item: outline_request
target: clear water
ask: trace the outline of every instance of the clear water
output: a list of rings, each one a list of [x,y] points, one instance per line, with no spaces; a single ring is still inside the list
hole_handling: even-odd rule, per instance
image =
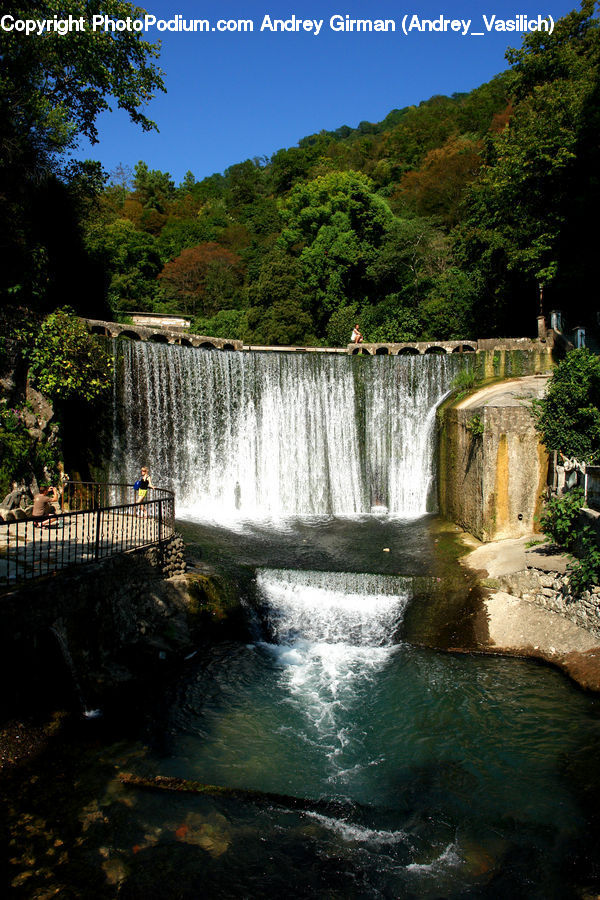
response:
[[[353,559],[359,569],[366,559],[381,559],[382,528],[395,561],[384,573],[343,572],[353,528],[347,521],[289,524],[282,538],[261,526],[227,534],[223,528],[186,524],[183,531],[232,574],[248,573],[245,591],[255,598],[258,616],[252,641],[215,643],[186,662],[175,681],[139,698],[141,719],[133,706],[124,714],[138,723],[84,722],[6,787],[1,804],[10,838],[4,863],[16,897],[66,896],[146,898],[247,897],[595,897],[600,886],[597,868],[598,834],[600,701],[576,689],[555,670],[521,660],[444,653],[412,645],[404,629],[417,581],[397,571],[417,557],[442,598],[454,565],[440,562],[440,533],[431,519],[383,524],[375,518],[360,523],[360,552]],[[230,787],[270,792],[306,799],[307,809],[292,809],[289,803],[147,791],[122,786],[118,776],[123,770],[148,776],[167,775]],[[324,549],[331,565],[327,571],[314,568]]]

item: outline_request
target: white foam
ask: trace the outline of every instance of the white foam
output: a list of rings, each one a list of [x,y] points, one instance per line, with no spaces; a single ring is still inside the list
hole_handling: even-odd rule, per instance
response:
[[[454,868],[462,863],[462,859],[458,853],[458,849],[455,843],[450,843],[445,849],[436,859],[429,863],[415,863],[409,864],[406,868],[407,871],[412,873],[438,875],[442,872],[450,868]]]
[[[343,819],[332,818],[315,812],[307,812],[306,815],[337,834],[345,841],[349,843],[369,844],[376,847],[387,846],[407,842],[407,834],[401,830],[393,831],[371,829],[351,823]]]

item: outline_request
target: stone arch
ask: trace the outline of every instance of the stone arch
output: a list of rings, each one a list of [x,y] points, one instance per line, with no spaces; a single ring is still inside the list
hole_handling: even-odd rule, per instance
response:
[[[140,334],[132,330],[123,330],[119,333],[118,337],[136,341],[142,340]]]
[[[375,355],[389,355],[389,348],[385,346],[381,346],[383,347],[378,347],[375,352]]]
[[[439,346],[430,346],[432,347],[428,347],[425,351],[425,354],[444,354],[447,352],[443,347]]]
[[[206,341],[205,341],[200,344],[199,345],[199,349],[212,350],[216,349],[215,345],[213,343]]]
[[[223,351],[235,351],[235,346],[230,343],[225,343],[222,348]]]
[[[163,344],[168,344],[168,339],[166,335],[158,333],[153,333],[148,337],[148,341],[151,342]]]
[[[471,352],[475,352],[475,348],[467,344],[461,344],[453,348],[452,352],[455,353]]]
[[[405,356],[410,355],[419,355],[419,350],[415,347],[403,347],[398,351],[397,355],[401,355]]]
[[[178,343],[182,346],[189,347],[193,347],[192,343],[189,339],[185,338],[180,338]]]
[[[95,325],[90,327],[90,333],[94,335],[98,335],[107,337],[111,337],[111,333],[109,329],[105,326],[99,325]]]

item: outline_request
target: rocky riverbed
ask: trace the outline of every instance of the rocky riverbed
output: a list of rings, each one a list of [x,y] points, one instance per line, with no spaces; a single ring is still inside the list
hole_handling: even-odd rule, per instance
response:
[[[483,601],[487,624],[487,636],[483,628],[478,637],[482,648],[488,651],[542,659],[560,668],[584,688],[600,692],[600,587],[595,587],[577,599],[570,593],[567,569],[569,559],[549,544],[534,543],[539,536],[531,535],[516,539],[481,544],[465,534],[471,550],[462,560],[464,565],[478,573],[485,589]]]

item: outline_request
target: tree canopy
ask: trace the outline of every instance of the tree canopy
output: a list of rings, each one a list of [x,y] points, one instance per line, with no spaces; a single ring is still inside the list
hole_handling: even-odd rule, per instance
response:
[[[51,309],[68,300],[82,308],[78,283],[83,276],[95,291],[85,293],[89,313],[117,317],[135,308],[167,312],[188,311],[195,317],[194,328],[251,341],[317,344],[346,339],[348,320],[358,318],[367,341],[535,335],[540,284],[548,304],[585,323],[589,297],[595,290],[595,215],[600,193],[600,32],[596,0],[583,0],[580,7],[555,23],[554,33],[532,32],[506,56],[511,68],[471,92],[433,97],[415,106],[392,110],[380,123],[366,122],[309,135],[266,158],[247,159],[200,180],[189,170],[180,183],[145,162],[114,172],[109,182],[95,164],[68,167],[67,153],[79,134],[95,140],[97,114],[114,104],[122,107],[141,128],[154,128],[143,112],[146,101],[163,87],[154,47],[133,32],[48,35],[45,41],[21,42],[9,34],[0,34],[0,140],[5,151],[0,168],[0,226],[7,259],[0,288],[5,298]],[[95,5],[89,0],[22,2],[19,9],[28,15],[85,14]],[[123,0],[106,0],[105,12],[119,18],[137,11]],[[68,234],[70,255],[65,255],[61,239]]]
[[[589,463],[596,463],[600,458],[600,357],[593,355],[588,349],[577,349],[568,353],[555,369],[550,380],[546,396],[536,403],[537,425],[546,448]]]
[[[63,211],[69,211],[75,224],[82,218],[82,203],[97,191],[103,178],[99,165],[70,163],[65,154],[75,146],[80,135],[97,142],[97,117],[114,104],[128,113],[133,122],[146,130],[156,127],[142,110],[156,91],[164,90],[161,71],[154,64],[159,50],[134,31],[108,32],[87,29],[63,34],[51,30],[39,39],[25,39],[15,31],[0,31],[0,241],[3,256],[0,297],[45,307],[52,306],[57,270],[68,262],[56,254],[50,236],[54,226],[52,209],[48,204],[47,191],[60,192]],[[10,10],[15,18],[87,17],[98,10],[93,0],[23,0]],[[137,14],[137,8],[122,0],[107,0],[102,4],[104,13],[121,18]]]

